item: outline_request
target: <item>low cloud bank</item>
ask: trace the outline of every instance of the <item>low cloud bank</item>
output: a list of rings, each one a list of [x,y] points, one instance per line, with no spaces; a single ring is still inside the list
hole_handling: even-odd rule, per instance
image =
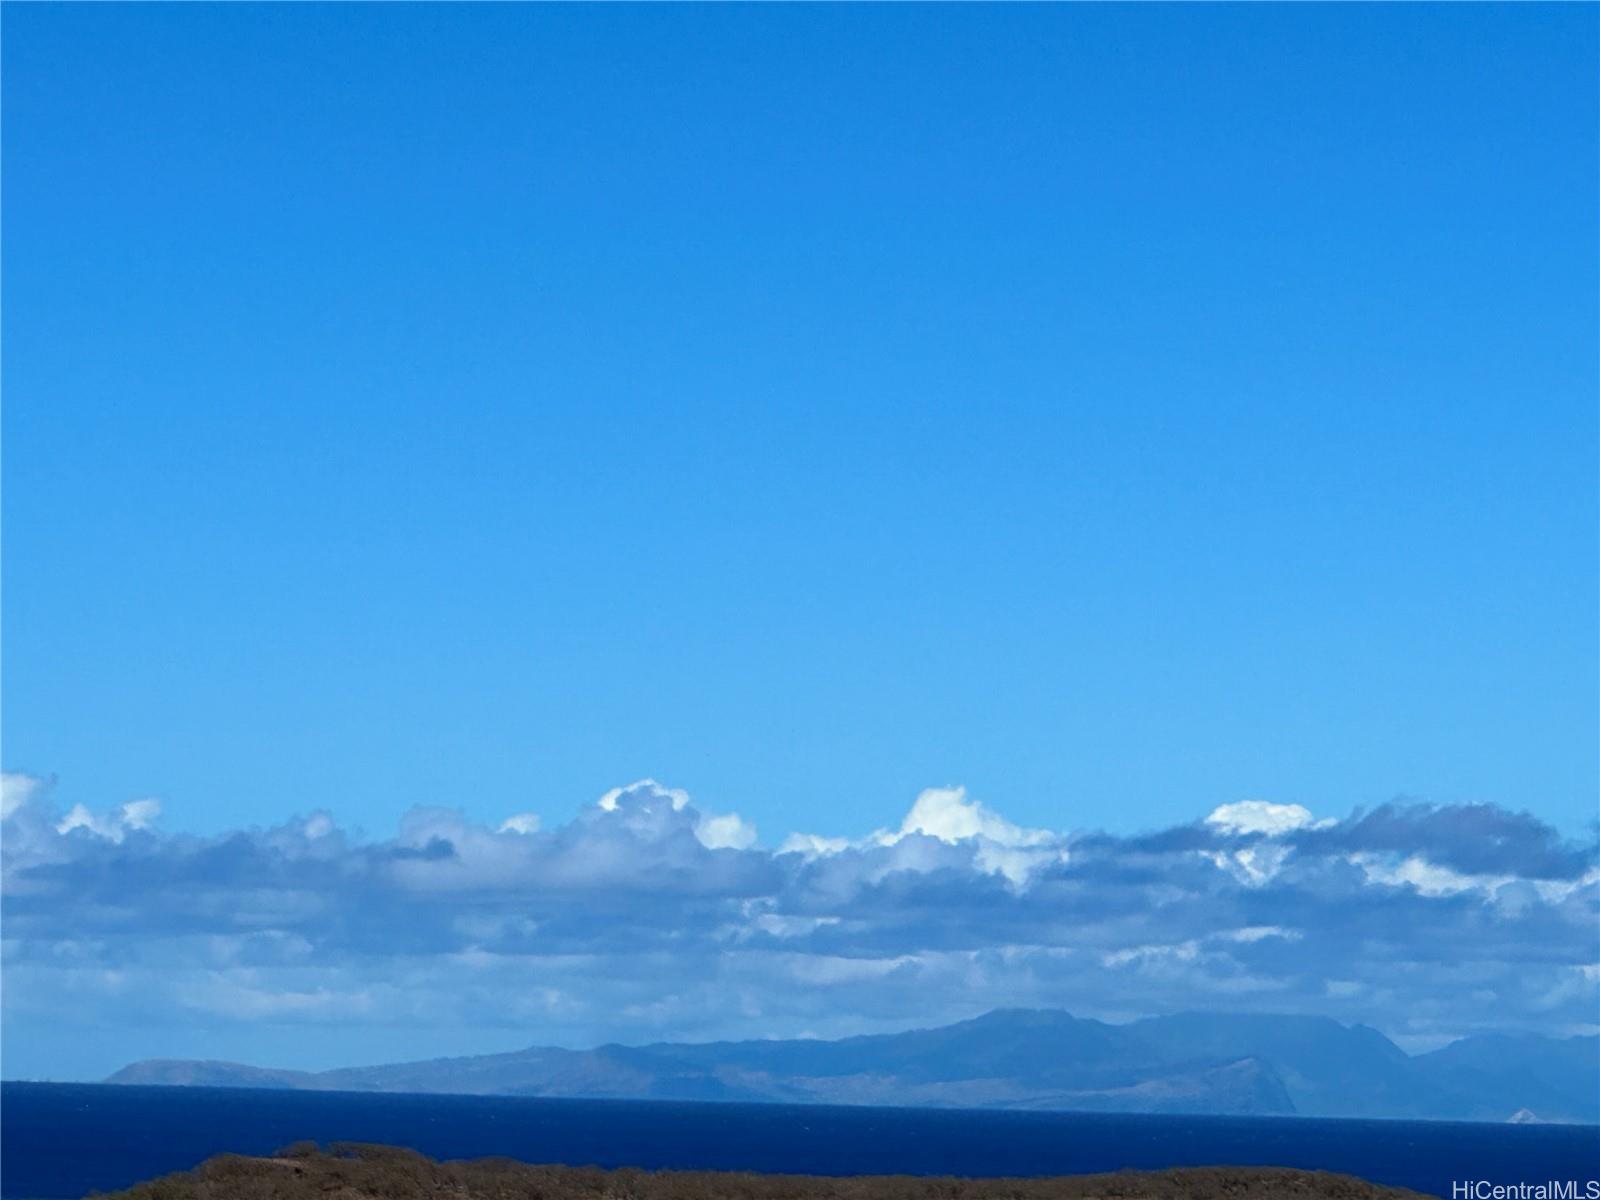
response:
[[[1490,806],[1388,805],[1341,819],[1319,818],[1301,806],[1248,801],[1225,805],[1192,823],[1137,836],[1023,829],[954,787],[924,791],[898,825],[858,837],[805,831],[764,849],[739,815],[701,813],[685,793],[648,780],[609,792],[565,823],[547,826],[529,812],[484,826],[444,807],[411,810],[389,840],[356,840],[327,812],[210,838],[162,831],[157,802],[139,799],[106,814],[58,807],[45,780],[8,774],[1,807],[6,1024],[21,1027],[384,1023],[397,1029],[508,1028],[508,1044],[846,1033],[949,1021],[999,1006],[1058,1007],[1111,1019],[1196,1008],[1321,1013],[1425,1042],[1487,1029],[1593,1033],[1600,996],[1600,855],[1528,815]]]

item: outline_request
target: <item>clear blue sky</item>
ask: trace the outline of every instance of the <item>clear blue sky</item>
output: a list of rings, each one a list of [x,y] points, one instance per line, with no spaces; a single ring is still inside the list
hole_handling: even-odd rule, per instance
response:
[[[1402,795],[1526,808],[1574,832],[1594,817],[1597,789],[1597,9],[1592,6],[792,8],[7,5],[4,15],[4,755],[7,769],[58,775],[62,802],[161,797],[169,826],[208,833],[320,808],[377,831],[419,802],[560,820],[607,788],[648,774],[755,822],[769,842],[796,828],[852,833],[897,820],[919,788],[958,783],[1024,826],[1131,830],[1190,820],[1224,802],[1255,797],[1337,813]]]

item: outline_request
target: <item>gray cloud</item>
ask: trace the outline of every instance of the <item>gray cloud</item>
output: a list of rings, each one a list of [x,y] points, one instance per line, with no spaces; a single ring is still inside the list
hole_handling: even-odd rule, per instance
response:
[[[141,800],[105,814],[59,809],[43,781],[7,776],[3,826],[5,1020],[11,1030],[83,1027],[502,1029],[506,1044],[808,1033],[830,1035],[956,1019],[998,1005],[1056,1006],[1113,1019],[1188,1008],[1314,1012],[1373,1024],[1403,1039],[1435,1040],[1485,1028],[1593,1032],[1600,973],[1600,875],[1595,844],[1573,844],[1533,817],[1489,806],[1389,805],[1333,822],[1288,805],[1231,804],[1192,824],[1135,837],[1021,829],[951,788],[924,792],[899,827],[854,839],[804,834],[764,850],[737,816],[700,813],[683,793],[647,781],[612,793],[548,830],[528,814],[488,827],[446,808],[413,809],[389,840],[356,840],[325,813],[213,838],[161,832],[156,804]]]

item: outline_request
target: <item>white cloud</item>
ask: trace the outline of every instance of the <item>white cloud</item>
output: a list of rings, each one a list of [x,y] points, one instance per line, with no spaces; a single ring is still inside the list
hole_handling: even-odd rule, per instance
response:
[[[129,830],[139,830],[151,828],[163,809],[160,802],[152,797],[125,803],[120,810],[123,828]]]
[[[1066,863],[1070,852],[1063,846],[1044,848],[1021,848],[987,843],[980,846],[976,859],[977,866],[986,873],[1002,876],[1015,886],[1022,887],[1028,883],[1037,869],[1049,863]]]
[[[1332,821],[1317,822],[1309,810],[1299,804],[1281,804],[1257,800],[1247,800],[1217,806],[1206,818],[1206,823],[1230,833],[1276,836],[1302,829],[1330,826]]]
[[[702,817],[696,826],[696,835],[702,844],[711,849],[729,848],[742,850],[752,847],[757,839],[757,832],[754,826],[743,821],[736,813]]]
[[[973,864],[984,874],[1003,876],[1015,886],[1023,887],[1038,868],[1049,863],[1067,862],[1068,851],[1063,837],[1048,830],[1020,828],[977,801],[969,800],[963,787],[927,788],[919,794],[897,830],[877,830],[861,839],[832,838],[811,834],[791,834],[781,845],[779,853],[797,853],[812,858],[838,854],[850,849],[867,850],[900,847],[909,837],[927,837],[949,846],[970,846]],[[882,865],[879,870],[931,870],[945,864],[943,857],[902,853]]]
[[[1217,935],[1218,939],[1245,944],[1249,944],[1272,938],[1279,938],[1292,941],[1299,940],[1302,935],[1300,931],[1271,925],[1242,927]]]
[[[712,1038],[739,1032],[863,1032],[882,1022],[939,1021],[994,1006],[1026,1004],[1100,1015],[1239,1005],[1328,1013],[1422,1036],[1479,1026],[1487,1003],[1508,1028],[1575,1029],[1592,1022],[1597,984],[1592,935],[1600,904],[1596,846],[1569,842],[1534,818],[1500,809],[1394,805],[1327,823],[1294,805],[1223,806],[1209,819],[1135,837],[1022,828],[953,786],[921,792],[899,823],[859,838],[799,833],[766,850],[740,815],[701,812],[684,792],[647,780],[612,791],[549,828],[528,813],[485,825],[450,807],[412,810],[391,837],[362,840],[321,811],[274,827],[203,837],[157,829],[158,805],[141,801],[99,814],[77,805],[63,813],[38,782],[12,782],[2,838],[7,1019],[33,1031],[168,1020],[170,1012],[202,1010],[215,1022],[378,1022],[509,1028],[551,1016],[571,1037],[627,1040],[645,1027],[662,1036]],[[553,1016],[539,996],[563,997]]]
[[[847,837],[825,837],[813,834],[792,833],[784,840],[777,852],[781,854],[796,853],[812,858],[841,853],[849,849],[855,844]]]
[[[1220,869],[1227,871],[1240,882],[1250,887],[1259,887],[1269,882],[1279,873],[1289,856],[1289,848],[1283,845],[1259,843],[1232,850],[1201,852]]]
[[[77,830],[85,830],[101,838],[120,843],[129,832],[149,829],[160,815],[161,806],[158,800],[148,798],[129,802],[107,813],[97,815],[79,802],[56,824],[56,832],[65,835]]]
[[[1101,960],[1106,967],[1113,968],[1134,964],[1157,963],[1172,961],[1183,963],[1193,962],[1199,957],[1200,949],[1198,940],[1189,940],[1181,943],[1164,945],[1147,945],[1131,947],[1104,955]]]
[[[620,799],[629,794],[649,794],[668,799],[673,810],[680,811],[688,806],[690,799],[688,793],[681,789],[665,787],[652,778],[647,777],[625,786],[613,788],[604,793],[596,802],[599,808],[608,812],[617,811]]]
[[[1056,836],[1048,831],[1023,829],[1007,821],[978,802],[968,800],[964,787],[927,789],[920,793],[901,824],[900,837],[919,833],[952,843],[967,839],[982,838],[1005,847],[1037,846],[1054,841]]]
[[[781,914],[768,911],[753,913],[745,926],[728,926],[726,936],[736,941],[744,941],[757,934],[763,934],[780,939],[791,939],[804,937],[824,928],[838,925],[841,918],[830,916],[818,917]]]
[[[599,812],[630,820],[634,827],[641,830],[647,827],[659,830],[672,826],[679,814],[687,820],[697,840],[708,849],[750,849],[757,840],[756,828],[736,814],[715,814],[696,811],[686,790],[666,787],[649,777],[623,787],[613,788],[602,795],[596,803]]]
[[[8,819],[20,808],[45,791],[49,785],[49,781],[20,772],[0,772],[0,820]]]
[[[1469,891],[1495,892],[1504,885],[1512,882],[1514,877],[1509,875],[1479,875],[1462,873],[1431,862],[1421,855],[1410,855],[1398,860],[1391,856],[1362,853],[1350,855],[1350,861],[1361,868],[1368,879],[1377,884],[1414,887],[1421,895],[1432,897],[1446,897]]]

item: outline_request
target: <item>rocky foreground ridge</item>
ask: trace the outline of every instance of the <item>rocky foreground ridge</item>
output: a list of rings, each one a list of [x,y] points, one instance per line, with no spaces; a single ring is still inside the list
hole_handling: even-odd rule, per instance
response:
[[[102,1198],[110,1200],[830,1200],[1225,1200],[1423,1200],[1419,1193],[1376,1185],[1350,1176],[1275,1168],[1219,1167],[1026,1179],[977,1179],[900,1176],[826,1177],[720,1172],[613,1170],[531,1165],[505,1159],[436,1162],[407,1149],[339,1143],[325,1151],[305,1143],[268,1158],[225,1155],[214,1157],[192,1170],[166,1176]]]

